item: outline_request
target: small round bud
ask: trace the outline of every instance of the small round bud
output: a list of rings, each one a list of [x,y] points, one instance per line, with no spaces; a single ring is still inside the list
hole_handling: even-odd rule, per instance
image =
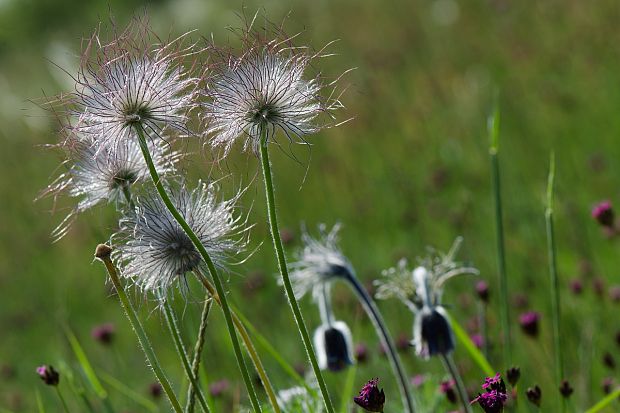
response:
[[[109,258],[112,251],[111,247],[105,244],[98,244],[96,248],[95,253],[95,257],[101,260],[108,258]]]
[[[592,210],[592,217],[602,226],[608,228],[613,228],[614,222],[614,212],[610,201],[603,201],[596,205]]]
[[[533,386],[535,387],[529,387],[526,391],[526,395],[529,401],[535,405],[539,407],[540,407],[542,394],[540,387],[537,385]]]
[[[43,366],[37,367],[36,371],[39,376],[44,382],[46,385],[55,386],[59,385],[59,380],[60,376],[58,372],[50,365],[41,365]]]
[[[520,369],[518,366],[514,366],[510,368],[509,368],[506,373],[507,381],[512,385],[510,386],[515,386],[517,383],[520,377]]]
[[[482,280],[477,283],[475,288],[477,294],[481,301],[485,302],[483,303],[488,303],[489,299],[489,288],[488,284],[484,281]]]
[[[564,398],[568,398],[572,394],[574,390],[570,384],[567,380],[563,380],[559,388],[560,392]]]

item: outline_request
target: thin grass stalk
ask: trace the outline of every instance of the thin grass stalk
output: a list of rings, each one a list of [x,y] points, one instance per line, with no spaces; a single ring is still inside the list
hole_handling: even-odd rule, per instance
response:
[[[122,286],[115,266],[111,260],[110,256],[111,248],[102,244],[97,247],[95,256],[103,262],[116,291],[122,306],[132,328],[136,334],[137,338],[151,368],[174,409],[175,413],[182,413],[182,408],[173,390],[160,365],[152,346],[140,321],[135,311]]]
[[[198,335],[194,348],[194,351],[191,369],[194,377],[199,381],[199,370],[202,352],[204,347],[206,332],[210,310],[213,301],[207,296],[204,303],[201,315],[201,318]],[[196,395],[196,391],[193,385],[190,384],[188,391],[187,400],[185,411],[187,413],[193,413]]]
[[[261,129],[260,144],[259,142],[263,175],[264,179],[270,230],[281,276],[288,301],[293,313],[304,347],[320,389],[326,409],[327,413],[334,413],[334,408],[328,390],[317,361],[309,334],[293,290],[289,276],[288,269],[279,232],[271,168],[267,143],[267,132],[265,126]]]
[[[222,282],[216,267],[209,255],[206,249],[184,218],[178,211],[169,197],[161,181],[149,151],[144,131],[141,125],[137,124],[135,128],[142,153],[149,170],[152,180],[160,197],[171,214],[188,236],[206,264],[213,280],[218,294],[221,298],[221,306],[225,319],[228,331],[233,347],[236,359],[254,411],[258,413],[262,411],[250,377],[242,354],[240,345],[233,324],[230,310]]]
[[[478,305],[479,307],[479,315],[480,333],[483,341],[482,345],[482,349],[484,356],[488,361],[489,357],[489,342],[487,320],[487,303],[481,301]]]
[[[549,266],[551,303],[553,331],[553,338],[555,358],[555,370],[556,386],[559,387],[564,377],[561,337],[560,304],[560,299],[559,282],[557,270],[555,235],[554,231],[553,214],[555,167],[555,155],[551,152],[550,161],[550,166],[548,178],[547,193],[547,207],[545,213],[546,230]],[[565,399],[557,392],[562,407],[562,411],[566,411],[566,406]]]
[[[274,412],[275,413],[280,413],[280,408],[277,402],[277,397],[271,383],[253,343],[242,321],[235,311],[232,311],[232,316],[235,327],[246,347],[248,353],[260,378]],[[198,271],[194,272],[218,305],[221,305],[220,297],[204,275]]]
[[[464,384],[461,376],[451,354],[441,354],[440,357],[445,368],[448,373],[451,376],[455,383],[456,388],[465,413],[473,413],[468,399],[468,394]]]
[[[408,412],[413,413],[415,412],[414,402],[410,393],[407,377],[393,341],[384,321],[376,305],[364,287],[355,276],[351,275],[345,277],[352,287],[367,314],[370,319],[381,342],[386,351],[391,367],[399,385],[402,401]]]
[[[56,391],[60,400],[61,400],[61,404],[63,405],[63,410],[64,408],[65,413],[69,413],[70,411],[62,394],[58,386],[55,386]]]
[[[174,343],[180,358],[187,377],[189,381],[189,387],[194,388],[199,402],[204,413],[209,413],[210,411],[198,382],[197,375],[194,374],[189,362],[188,356],[180,335],[178,324],[171,305],[164,296],[163,292],[160,291],[160,300],[163,307],[165,318],[169,329],[173,338]]]
[[[489,123],[490,147],[489,151],[491,167],[494,205],[496,225],[496,241],[500,299],[500,320],[503,338],[503,356],[505,367],[512,365],[512,353],[511,330],[510,318],[508,300],[508,290],[505,259],[504,236],[501,191],[500,169],[498,156],[499,148],[498,142],[499,134],[499,108],[496,106],[494,113],[489,119]]]

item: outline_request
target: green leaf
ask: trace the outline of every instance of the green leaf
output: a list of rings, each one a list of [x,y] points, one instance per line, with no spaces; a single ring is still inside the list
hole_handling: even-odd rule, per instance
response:
[[[458,341],[465,349],[469,354],[472,359],[480,368],[487,376],[491,377],[495,375],[496,371],[492,368],[490,364],[482,353],[475,345],[469,336],[464,330],[458,323],[457,321],[451,318],[451,324],[454,332]]]
[[[585,412],[587,413],[595,413],[599,412],[609,405],[617,400],[620,396],[620,389],[617,389],[602,399],[592,407]]]
[[[100,375],[102,380],[112,388],[124,395],[131,400],[147,409],[152,412],[158,412],[159,408],[156,404],[147,398],[136,392],[119,380],[104,372],[100,373]]]

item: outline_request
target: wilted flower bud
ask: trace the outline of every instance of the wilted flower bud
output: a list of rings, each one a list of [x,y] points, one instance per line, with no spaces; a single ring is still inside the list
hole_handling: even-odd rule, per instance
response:
[[[442,307],[438,306],[433,308],[424,308],[416,314],[413,333],[414,339],[412,343],[416,347],[416,352],[420,357],[425,358],[440,354],[447,354],[454,350],[454,340],[451,326]]]
[[[533,387],[529,387],[526,392],[526,395],[529,401],[535,405],[539,407],[540,406],[542,393],[540,388],[537,384]]]
[[[314,344],[316,349],[319,367],[322,369],[328,369],[332,371],[338,371],[342,370],[353,363],[352,342],[350,330],[344,322],[340,321],[335,321],[330,325],[322,324],[316,331],[314,335]]]
[[[508,382],[512,385],[510,386],[515,386],[517,383],[520,377],[520,368],[517,366],[513,366],[507,370],[506,375]]]
[[[378,385],[379,378],[375,378],[367,382],[363,387],[358,396],[354,397],[354,402],[367,411],[372,412],[383,412],[383,408],[385,403],[385,395],[383,389],[379,390]]]
[[[37,367],[36,371],[39,376],[44,382],[47,385],[56,386],[59,384],[59,380],[60,374],[50,365],[41,365],[43,366]]]

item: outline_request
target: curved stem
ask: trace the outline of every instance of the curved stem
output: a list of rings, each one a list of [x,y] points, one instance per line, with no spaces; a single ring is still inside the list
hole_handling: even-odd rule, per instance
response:
[[[310,362],[324,400],[327,413],[334,413],[334,408],[328,392],[327,387],[321,372],[312,346],[312,342],[306,326],[292,287],[289,276],[288,269],[279,232],[277,217],[275,200],[271,169],[267,144],[267,134],[265,128],[261,128],[260,147],[261,160],[265,186],[270,230],[285,291],[304,345],[307,356]]]
[[[362,304],[365,311],[371,320],[390,361],[391,367],[397,379],[403,404],[407,407],[407,412],[412,413],[415,411],[414,404],[410,393],[406,375],[403,367],[390,334],[380,313],[373,300],[364,287],[354,275],[350,274],[344,279],[349,282]]]
[[[191,369],[193,376],[198,381],[199,368],[201,359],[201,355],[204,347],[208,317],[212,303],[213,302],[206,296],[201,316],[201,320],[197,339],[195,345]],[[187,401],[185,409],[185,413],[193,413],[196,395],[196,388],[191,384],[188,390]]]
[[[136,313],[121,284],[116,268],[110,258],[111,247],[100,245],[97,249],[95,256],[103,262],[107,270],[109,277],[113,284],[126,315],[132,328],[136,334],[137,338],[150,366],[168,398],[175,412],[176,413],[182,413],[182,409],[174,392],[161,367],[146,333]]]
[[[262,412],[246,366],[243,357],[238,339],[233,324],[230,310],[221,279],[216,268],[205,247],[171,201],[161,181],[150,154],[146,140],[144,131],[138,123],[135,128],[142,153],[149,170],[152,180],[160,197],[171,214],[188,236],[206,264],[222,303],[221,307],[223,312],[237,362],[253,408],[254,412]]]
[[[207,404],[201,389],[199,387],[197,375],[194,374],[189,362],[186,350],[181,338],[177,321],[172,308],[169,302],[164,296],[163,292],[160,291],[160,300],[163,307],[165,318],[170,331],[185,372],[189,380],[191,389],[195,389],[198,399],[202,409],[205,413],[209,413],[210,411]]]
[[[333,314],[331,304],[330,292],[329,289],[330,287],[328,283],[321,283],[321,292],[317,299],[320,315],[321,321],[323,325],[332,326],[334,321],[333,318]]]
[[[451,355],[441,354],[440,356],[444,366],[453,379],[455,383],[463,408],[466,413],[471,413],[471,407],[468,399],[467,392],[461,377]]]
[[[233,310],[232,313],[233,322],[246,347],[249,355],[262,382],[273,409],[274,413],[280,413],[280,408],[277,402],[277,397],[258,354],[250,337],[240,317]],[[218,304],[218,305],[222,305],[219,296],[206,277],[197,270],[195,274]]]

